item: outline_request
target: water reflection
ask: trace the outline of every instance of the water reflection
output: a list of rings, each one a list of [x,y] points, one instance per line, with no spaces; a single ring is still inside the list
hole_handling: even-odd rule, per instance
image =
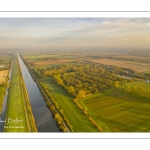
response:
[[[24,63],[18,54],[19,61],[23,76],[26,87],[28,91],[30,102],[32,109],[32,110],[35,120],[38,132],[59,132],[58,126],[57,125],[53,117],[52,118],[52,114],[49,110],[46,105],[46,103],[43,98],[36,84],[32,78],[26,67]]]

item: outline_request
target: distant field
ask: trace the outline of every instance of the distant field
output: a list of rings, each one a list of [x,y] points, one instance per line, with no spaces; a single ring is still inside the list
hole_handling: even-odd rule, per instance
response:
[[[11,62],[12,59],[10,55],[5,55],[7,56],[0,56],[0,65],[3,64],[1,65],[5,64],[9,64],[7,63]]]
[[[150,71],[146,72],[146,73],[150,74]]]
[[[139,56],[129,55],[118,55],[116,56],[112,56],[115,58],[126,58],[137,59],[141,59],[146,61],[146,60],[150,61],[150,58],[148,57]]]
[[[6,78],[8,74],[8,70],[3,70],[5,71],[0,71],[0,83],[1,83],[6,80]]]
[[[131,82],[124,84],[121,85],[121,87],[127,87],[128,85],[132,86],[136,86],[141,88],[150,89],[150,83],[145,82],[141,81],[134,81],[136,82]]]
[[[146,72],[150,70],[150,64],[142,63],[138,62],[126,61],[120,60],[106,59],[98,59],[94,60],[89,60],[89,61],[97,63],[99,63],[107,65],[115,66],[125,68],[131,69],[139,72]]]
[[[74,58],[77,56],[69,55],[65,55],[51,54],[41,54],[37,53],[39,54],[25,54],[23,55],[24,59],[29,59],[36,60],[41,59],[41,60],[46,58],[51,59],[67,59]]]
[[[48,89],[48,90],[54,99],[58,104],[60,108],[61,109],[62,109],[67,119],[69,119],[70,123],[73,127],[73,130],[76,132],[98,132],[97,128],[91,123],[91,122],[78,107],[74,102],[72,97],[68,95],[68,94],[63,88],[59,86],[50,78],[41,78],[40,81],[44,87]]]
[[[72,62],[72,60],[64,59],[62,60],[54,60],[40,61],[34,62],[32,63],[36,66],[42,66],[56,64],[61,64],[65,63]]]
[[[73,63],[76,59],[77,56],[71,55],[66,55],[50,54],[41,54],[37,53],[39,54],[23,54],[23,58],[26,59],[29,64],[33,67],[45,67],[49,66],[58,65],[66,63]]]
[[[88,110],[87,111],[90,115],[99,125],[105,132],[149,132],[150,130],[150,99],[141,97],[133,94],[124,92],[119,89],[112,89],[108,90],[104,93],[98,93],[82,99],[78,100],[79,104],[84,108]]]

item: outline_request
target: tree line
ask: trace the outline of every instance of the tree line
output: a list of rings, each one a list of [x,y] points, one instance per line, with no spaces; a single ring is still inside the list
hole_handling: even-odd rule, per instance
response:
[[[121,89],[129,93],[134,93],[135,94],[143,97],[150,98],[150,89],[143,88],[135,86],[131,86],[129,85],[126,87],[121,87]]]

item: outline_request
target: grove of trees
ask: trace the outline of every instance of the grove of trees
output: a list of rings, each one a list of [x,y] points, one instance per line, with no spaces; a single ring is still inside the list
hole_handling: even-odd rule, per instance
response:
[[[78,99],[97,92],[99,91],[103,92],[108,89],[112,87],[120,88],[119,87],[119,85],[131,81],[131,79],[124,78],[118,75],[120,74],[126,71],[124,71],[120,68],[110,68],[96,64],[80,62],[80,63],[60,65],[61,66],[56,66],[48,68],[33,68],[32,70],[37,77],[52,77],[54,81],[55,82],[59,85],[63,87],[70,95]]]

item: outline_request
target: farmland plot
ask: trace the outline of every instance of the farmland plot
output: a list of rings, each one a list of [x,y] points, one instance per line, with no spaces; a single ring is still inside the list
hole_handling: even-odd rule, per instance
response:
[[[99,59],[95,60],[90,60],[91,62],[100,63],[106,65],[114,66],[119,67],[130,69],[140,72],[146,72],[150,70],[150,64],[143,63],[130,61],[117,60],[109,59]]]
[[[140,132],[149,131],[150,125],[150,99],[141,97],[137,95],[131,94],[133,93],[128,93],[119,89],[111,89],[109,90],[108,90],[104,93],[98,93],[82,99],[78,100],[78,102],[85,110],[86,108],[88,112],[105,132]]]

